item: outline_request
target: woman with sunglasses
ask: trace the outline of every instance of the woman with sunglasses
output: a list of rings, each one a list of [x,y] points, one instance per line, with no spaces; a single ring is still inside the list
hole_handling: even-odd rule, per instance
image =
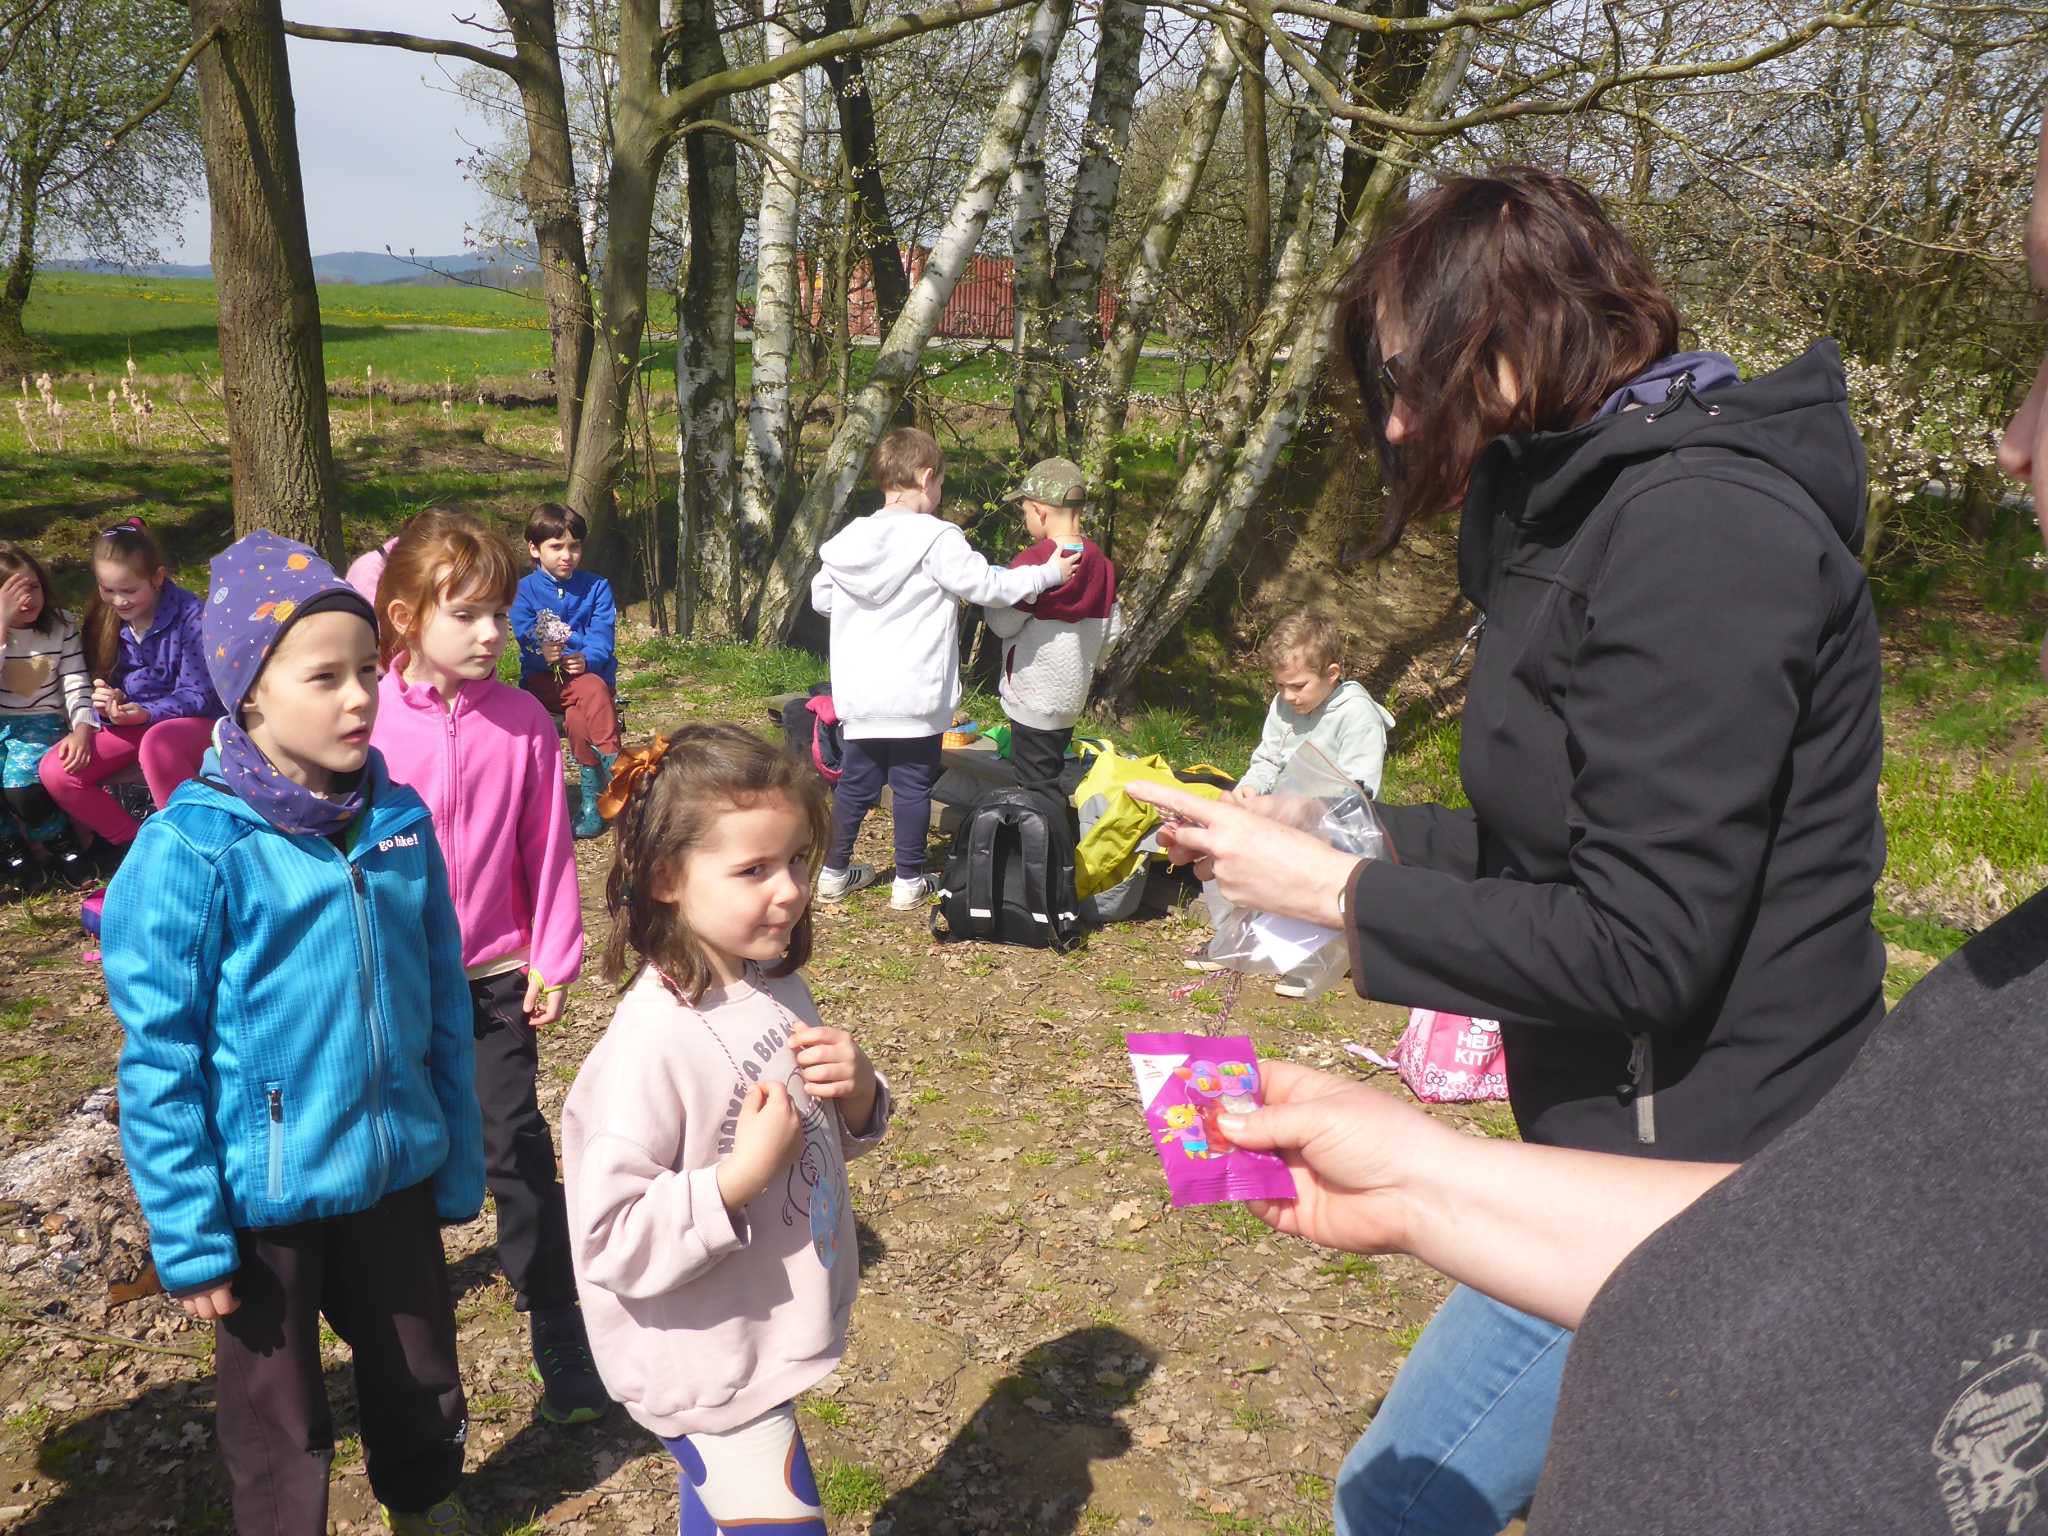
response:
[[[1836,348],[1825,340],[1778,372],[1743,381],[1727,357],[1679,350],[1679,316],[1651,269],[1586,190],[1561,176],[1519,169],[1446,181],[1417,202],[1359,261],[1340,296],[1336,335],[1389,491],[1379,547],[1390,548],[1408,522],[1461,506],[1459,580],[1481,615],[1462,728],[1461,775],[1471,809],[1381,807],[1396,857],[1362,863],[1244,809],[1135,790],[1185,816],[1169,840],[1233,901],[1344,930],[1360,995],[1501,1019],[1513,1110],[1525,1141],[1660,1159],[1739,1163],[1804,1114],[1840,1076],[1881,1014],[1884,953],[1870,914],[1885,851],[1876,793],[1881,754],[1878,631],[1859,558],[1865,469]],[[1344,1536],[1400,1531],[1490,1536],[1527,1508],[1541,1470],[1571,1334],[1461,1285],[1428,1326],[1337,1480],[1337,1527]]]

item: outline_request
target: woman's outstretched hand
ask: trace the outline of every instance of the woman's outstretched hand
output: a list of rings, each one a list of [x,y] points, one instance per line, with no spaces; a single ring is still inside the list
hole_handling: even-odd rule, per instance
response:
[[[1247,1201],[1252,1212],[1276,1230],[1340,1250],[1364,1253],[1408,1251],[1412,1221],[1409,1173],[1422,1157],[1456,1155],[1458,1138],[1417,1109],[1375,1088],[1283,1060],[1260,1060],[1265,1107],[1242,1117],[1223,1116],[1219,1124],[1231,1141],[1244,1147],[1275,1152],[1289,1166],[1297,1189],[1296,1201]]]
[[[1175,864],[1192,863],[1198,878],[1215,884],[1222,895],[1236,906],[1293,917],[1331,929],[1343,926],[1337,902],[1360,860],[1357,855],[1337,850],[1314,835],[1287,824],[1268,811],[1285,805],[1284,797],[1262,797],[1255,810],[1246,805],[1194,795],[1182,789],[1141,780],[1126,787],[1133,798],[1158,808],[1169,817],[1160,834],[1161,845]]]

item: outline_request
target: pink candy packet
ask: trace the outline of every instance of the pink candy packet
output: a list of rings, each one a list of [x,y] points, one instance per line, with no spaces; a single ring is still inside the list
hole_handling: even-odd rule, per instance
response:
[[[1233,1146],[1217,1124],[1219,1115],[1250,1112],[1262,1103],[1256,1053],[1247,1036],[1212,1037],[1180,1033],[1130,1033],[1125,1038],[1139,1094],[1175,1207],[1256,1199],[1295,1199],[1296,1193],[1289,1170],[1275,1154]]]

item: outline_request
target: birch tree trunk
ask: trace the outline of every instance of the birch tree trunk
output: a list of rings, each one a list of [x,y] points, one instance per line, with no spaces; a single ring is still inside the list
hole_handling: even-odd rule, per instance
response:
[[[799,280],[798,259],[799,188],[796,168],[802,163],[807,105],[803,71],[797,71],[769,85],[766,138],[769,153],[762,157],[752,349],[752,387],[747,412],[747,435],[740,473],[740,535],[742,543],[765,545],[772,540],[788,490],[792,428],[790,382],[795,345]],[[771,64],[797,46],[797,36],[780,14],[769,14],[764,22],[764,56]]]
[[[1053,258],[1046,201],[1043,138],[1045,103],[1043,95],[1017,153],[1010,177],[1013,272],[1013,416],[1020,458],[1028,464],[1057,452],[1057,385],[1050,342],[1053,301]]]
[[[735,326],[743,213],[739,203],[736,141],[716,131],[686,131],[684,142],[689,250],[687,272],[678,303],[678,629],[686,638],[701,630],[710,639],[738,635],[746,584],[744,574],[765,551],[746,549],[739,535]],[[728,64],[710,0],[688,0],[683,9],[681,72],[699,79],[722,71]],[[722,103],[702,116],[723,121],[727,109]]]
[[[1398,196],[1407,174],[1395,158],[1380,158],[1350,214],[1344,230],[1318,266],[1301,304],[1289,356],[1275,390],[1248,431],[1221,487],[1209,497],[1203,517],[1182,545],[1189,553],[1177,569],[1125,611],[1125,629],[1100,675],[1100,690],[1109,697],[1128,697],[1139,671],[1165,639],[1181,624],[1193,602],[1208,586],[1264,490],[1280,451],[1293,439],[1331,344],[1335,291]],[[1470,63],[1476,40],[1473,29],[1458,26],[1441,34],[1403,115],[1419,119],[1442,117]],[[1404,160],[1417,154],[1414,144],[1396,137],[1389,146]],[[1303,218],[1294,231],[1298,240],[1308,221]]]
[[[1242,23],[1230,22],[1218,25],[1202,65],[1176,148],[1148,213],[1142,235],[1122,282],[1116,319],[1090,382],[1081,457],[1090,505],[1108,514],[1106,542],[1113,544],[1113,511],[1108,484],[1115,477],[1114,446],[1125,422],[1130,388],[1163,284],[1165,270],[1174,253],[1185,216],[1206,164],[1239,66],[1232,42],[1242,40]]]
[[[1137,560],[1127,562],[1121,574],[1126,616],[1144,611],[1184,555],[1238,449],[1242,433],[1265,398],[1273,360],[1282,341],[1292,327],[1313,266],[1312,253],[1318,233],[1315,209],[1328,136],[1325,122],[1304,110],[1296,118],[1282,200],[1284,237],[1266,300],[1236,349],[1220,383],[1211,380],[1212,400],[1199,450],[1185,468],[1168,505],[1151,525]],[[1339,68],[1350,46],[1350,29],[1331,27],[1319,49],[1318,68]]]
[[[1081,424],[1088,374],[1103,340],[1099,309],[1102,275],[1131,128],[1147,12],[1136,0],[1102,0],[1097,22],[1098,40],[1088,116],[1083,128],[1082,157],[1076,170],[1069,214],[1053,257],[1054,311],[1050,337],[1060,379],[1066,452],[1073,457],[1081,452]]]
[[[318,299],[310,254],[292,93],[279,0],[191,0],[194,41],[218,27],[217,38],[197,59],[201,134],[211,213],[211,256],[218,299],[219,339],[237,535],[263,526],[312,546],[337,567],[345,562],[336,503]]]
[[[880,349],[869,381],[849,403],[845,420],[809,482],[803,498],[773,557],[754,607],[750,632],[758,639],[783,639],[807,595],[807,583],[819,545],[858,481],[861,471],[920,362],[919,358],[979,240],[1045,86],[1053,55],[1071,16],[1072,0],[1037,0],[1020,26],[1017,60],[972,167],[903,312]]]

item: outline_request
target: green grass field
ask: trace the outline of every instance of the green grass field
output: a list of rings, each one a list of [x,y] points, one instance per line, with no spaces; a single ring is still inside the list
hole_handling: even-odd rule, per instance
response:
[[[383,382],[444,389],[459,400],[481,381],[529,378],[550,366],[546,313],[538,296],[495,289],[325,284],[319,288],[329,388],[359,394],[368,368]],[[49,350],[37,365],[57,375],[116,378],[132,357],[140,373],[154,378],[219,376],[215,290],[211,280],[136,278],[92,274],[46,273],[37,276],[25,317],[27,334]],[[1010,374],[1005,356],[977,347],[931,351],[928,365],[941,370],[931,386],[945,397],[986,403],[1007,399]],[[675,368],[673,297],[650,294],[650,329],[643,347],[653,389],[673,392]],[[1134,385],[1141,394],[1172,394],[1177,387],[1178,365],[1168,358],[1143,359]],[[856,384],[872,367],[874,348],[856,347],[849,363]],[[751,351],[742,341],[738,359],[739,389],[750,388]],[[1189,388],[1200,384],[1200,367],[1190,367]]]

